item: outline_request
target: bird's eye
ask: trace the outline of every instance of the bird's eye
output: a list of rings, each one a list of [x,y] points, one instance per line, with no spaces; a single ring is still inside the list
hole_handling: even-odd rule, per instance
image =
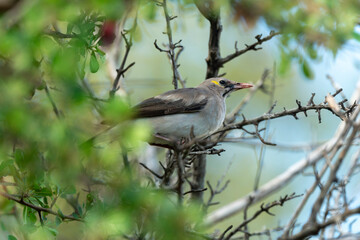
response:
[[[223,80],[222,79],[219,83],[222,85],[224,85],[226,82]]]

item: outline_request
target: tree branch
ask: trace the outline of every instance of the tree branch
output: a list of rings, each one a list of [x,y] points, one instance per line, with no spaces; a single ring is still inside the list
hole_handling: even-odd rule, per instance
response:
[[[48,208],[46,208],[39,206],[26,202],[21,198],[19,199],[16,197],[10,194],[4,192],[0,192],[0,195],[8,199],[16,202],[20,204],[31,208],[37,211],[38,212],[45,212],[59,217],[63,219],[73,220],[75,221],[79,221],[83,222],[85,220],[78,218],[74,217],[70,215],[63,215],[56,212]]]
[[[331,112],[337,116],[342,120],[342,116],[341,116],[332,109],[327,103],[323,103],[316,105],[312,105],[302,106],[300,101],[296,100],[298,105],[298,107],[290,110],[286,110],[284,107],[284,110],[280,112],[271,114],[266,113],[256,118],[248,120],[244,118],[241,122],[237,123],[230,124],[220,129],[212,134],[213,135],[235,129],[240,129],[248,125],[256,125],[263,121],[274,119],[286,116],[292,116],[296,119],[298,119],[297,114],[302,113],[306,116],[307,116],[307,111],[311,110],[315,110],[316,112],[320,113],[321,110],[327,110]],[[351,107],[347,108],[344,112],[344,114],[348,112],[358,105],[355,102]]]
[[[44,82],[45,86],[44,88],[47,96],[52,106],[53,110],[55,114],[58,119],[62,118],[63,116],[61,112],[57,107],[54,100],[53,99],[50,93],[49,89],[47,85],[48,84]]]
[[[238,50],[236,44],[235,45],[235,52],[223,58],[219,59],[219,62],[220,66],[221,66],[226,63],[237,57],[238,57],[249,51],[256,51],[262,49],[262,48],[257,46],[261,45],[264,41],[265,42],[280,34],[280,32],[271,31],[269,35],[263,38],[261,34],[254,37],[258,41],[250,45],[245,44],[246,47],[244,49],[240,50]]]
[[[119,83],[121,76],[124,76],[124,73],[129,69],[136,63],[134,62],[125,67],[128,56],[130,51],[133,44],[133,35],[137,27],[137,15],[134,19],[133,25],[130,29],[126,31],[122,31],[122,33],[121,34],[125,42],[125,53],[122,60],[120,67],[117,69],[116,68],[117,74],[114,80],[112,88],[109,92],[110,99],[111,98],[113,98],[115,94],[120,88]],[[127,32],[128,33],[130,34],[130,38],[128,40],[126,36]]]
[[[280,199],[269,204],[266,205],[265,206],[263,202],[260,207],[260,211],[259,209],[253,216],[242,223],[234,230],[229,233],[226,237],[224,235],[224,238],[219,238],[219,240],[225,239],[223,240],[229,240],[232,236],[238,232],[261,214],[265,212],[270,215],[273,216],[274,216],[270,211],[270,209],[276,206],[281,206],[286,202],[295,198],[302,196],[303,195],[297,195],[294,193],[290,195],[286,195],[284,198],[280,197]]]
[[[348,217],[356,214],[360,214],[360,207],[357,208],[345,210],[343,213],[335,216],[323,223],[315,223],[302,231],[290,237],[284,239],[289,240],[297,240],[308,239],[306,238],[313,235],[317,235],[320,230],[325,228],[331,225],[337,224],[341,221],[345,221]]]
[[[280,189],[288,183],[306,168],[314,164],[325,156],[335,148],[340,148],[343,143],[343,139],[345,139],[353,125],[352,123],[358,116],[360,112],[360,108],[356,108],[352,114],[350,119],[342,122],[339,126],[333,137],[323,144],[308,154],[306,157],[294,164],[281,174],[269,181],[257,190],[252,192],[247,195],[219,209],[212,213],[206,218],[205,223],[208,226],[213,225],[231,216],[244,209],[248,204],[250,197],[252,200],[252,204],[257,202],[274,192]],[[352,97],[352,101],[360,101],[360,81],[359,81]]]

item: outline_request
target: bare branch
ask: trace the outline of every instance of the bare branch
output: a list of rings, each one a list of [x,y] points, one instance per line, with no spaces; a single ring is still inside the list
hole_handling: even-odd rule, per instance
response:
[[[288,223],[284,230],[284,232],[282,236],[288,236],[289,234],[290,229],[294,226],[297,218],[307,202],[311,195],[315,190],[318,185],[318,181],[315,181],[312,186],[308,189],[304,197],[299,205],[296,209],[291,219]],[[320,180],[325,173],[328,168],[329,164],[325,164],[318,175],[318,177]],[[333,152],[336,153],[336,151]]]
[[[210,196],[205,206],[207,209],[210,206],[214,205],[214,204],[213,200],[215,196],[222,193],[227,187],[230,182],[228,179],[222,187],[220,187],[221,181],[220,179],[217,184],[216,189],[213,188],[209,181],[206,182],[210,190]]]
[[[216,149],[213,148],[209,149],[201,151],[194,151],[189,153],[189,155],[200,155],[204,154],[211,155],[216,155],[220,156],[221,153],[226,151],[224,150],[226,149]]]
[[[165,176],[161,176],[149,168],[143,163],[140,162],[139,164],[147,170],[152,174],[158,178],[161,179]]]
[[[155,39],[154,44],[155,48],[159,50],[161,52],[165,52],[169,53],[169,50],[166,50],[159,47],[157,43],[157,39]]]
[[[177,169],[178,179],[177,188],[178,200],[180,204],[182,203],[183,195],[184,195],[183,190],[183,184],[185,180],[184,173],[185,175],[185,171],[183,159],[180,152],[176,151],[175,152],[174,157],[176,158],[177,164]],[[199,189],[192,189],[193,193],[197,191]]]
[[[0,192],[0,195],[8,199],[16,202],[20,204],[31,208],[37,211],[38,212],[44,212],[60,217],[61,219],[65,219],[77,221],[83,221],[83,219],[74,217],[70,215],[66,215],[60,214],[54,211],[49,208],[45,208],[40,206],[35,205],[31,203],[26,202],[23,198],[18,199],[18,198],[10,194],[4,192]]]
[[[258,125],[256,124],[255,124],[256,133],[257,137],[261,140],[261,142],[267,145],[276,146],[276,144],[269,142],[263,139],[260,134],[258,129]]]
[[[116,68],[117,74],[114,80],[112,88],[109,93],[110,98],[114,97],[115,93],[120,89],[119,83],[121,76],[124,76],[124,73],[129,69],[136,63],[134,62],[132,63],[126,67],[125,67],[127,59],[133,43],[133,35],[137,27],[137,15],[134,19],[133,26],[129,29],[131,30],[124,31],[123,30],[121,34],[125,42],[125,52],[120,66],[117,70]],[[126,34],[130,35],[129,39],[127,39]]]
[[[342,89],[339,84],[335,82],[335,81],[330,75],[326,75],[327,78],[331,83],[335,90],[337,90]],[[346,97],[344,93],[342,91],[341,93],[341,97],[344,99],[346,99]]]
[[[348,217],[356,214],[360,214],[360,207],[352,209],[347,209],[341,214],[335,216],[323,223],[314,223],[314,224],[310,226],[310,225],[305,229],[304,229],[300,232],[290,237],[284,239],[291,240],[299,240],[306,239],[308,236],[317,235],[320,230],[325,228],[331,225],[337,224],[340,222],[338,221],[343,221],[348,218]]]
[[[303,159],[294,164],[281,174],[269,181],[257,190],[252,192],[245,196],[221,208],[210,214],[205,221],[206,225],[209,226],[219,222],[228,217],[233,215],[242,210],[246,207],[251,197],[253,204],[286,185],[288,182],[300,173],[306,168],[314,164],[335,148],[339,148],[350,131],[353,125],[352,123],[358,116],[360,112],[360,108],[356,108],[352,114],[350,119],[342,122],[339,126],[333,137],[310,153]],[[360,83],[359,81],[351,101],[356,101],[360,99]]]
[[[223,238],[225,240],[229,240],[232,236],[238,232],[252,221],[257,218],[260,214],[265,212],[272,216],[274,216],[274,214],[270,213],[270,209],[276,206],[281,206],[286,202],[295,198],[302,196],[303,195],[297,195],[294,193],[290,195],[286,195],[286,196],[282,198],[282,197],[278,200],[266,205],[265,206],[263,202],[261,205],[260,210],[257,211],[253,216],[242,223],[234,230],[228,234],[225,238]],[[220,240],[222,240],[222,239],[221,237]]]
[[[342,151],[340,153],[338,158],[331,169],[330,174],[326,183],[321,190],[321,191],[313,206],[309,219],[306,225],[304,225],[304,229],[308,228],[312,228],[312,225],[316,223],[317,216],[319,212],[323,202],[328,192],[328,191],[335,180],[336,178],[337,171],[339,170],[339,166],[340,166],[345,157],[348,152],[352,142],[357,133],[360,128],[359,124],[353,126],[353,129],[351,134],[347,140]]]
[[[47,96],[52,106],[54,112],[57,118],[59,119],[63,117],[62,113],[58,108],[50,93],[49,89],[46,82],[44,80],[43,82],[45,86],[44,88]]]
[[[263,114],[263,115],[253,119],[248,120],[246,119],[238,123],[236,123],[230,124],[220,129],[212,134],[213,135],[235,129],[242,129],[244,126],[249,125],[256,125],[263,121],[274,119],[286,116],[292,116],[296,119],[298,119],[297,114],[302,113],[307,114],[306,112],[310,110],[314,110],[319,113],[321,109],[322,110],[327,110],[331,112],[337,116],[342,120],[342,116],[339,116],[328,104],[324,103],[323,103],[316,105],[302,106],[300,101],[296,101],[298,107],[290,110],[285,109],[281,112],[270,114]],[[351,106],[350,108],[346,109],[345,113],[351,110]]]
[[[204,189],[195,190],[191,190],[184,193],[182,194],[185,195],[190,193],[199,192],[203,192],[207,190],[207,188],[202,188]]]
[[[262,35],[259,35],[255,36],[257,42],[254,43],[250,45],[247,45],[245,44],[246,47],[244,49],[240,50],[237,49],[237,47],[235,47],[235,52],[223,58],[219,59],[218,65],[219,63],[222,67],[222,65],[243,54],[249,51],[256,51],[261,49],[263,49],[257,46],[261,45],[264,41],[265,42],[282,33],[279,32],[271,31],[269,35],[263,38],[262,39]]]
[[[73,38],[79,38],[79,36],[77,34],[73,33],[69,34],[65,34],[58,31],[48,30],[44,32],[45,34],[50,36],[53,37],[62,39]]]
[[[178,16],[171,16],[169,15],[169,11],[167,5],[167,0],[162,0],[164,1],[157,5],[161,7],[162,7],[164,12],[166,23],[166,31],[165,33],[168,37],[168,49],[163,49],[158,46],[156,39],[154,42],[155,47],[161,52],[166,52],[171,64],[173,74],[173,78],[172,83],[174,85],[174,89],[178,89],[178,81],[183,86],[181,87],[185,87],[185,82],[182,78],[178,70],[179,66],[180,66],[177,62],[182,51],[183,51],[184,47],[180,44],[182,40],[180,40],[174,44],[173,39],[171,25],[171,21],[175,19]],[[178,51],[174,50],[178,49]]]
[[[200,155],[197,155],[195,161],[194,159],[193,168],[192,184],[191,187],[193,189],[203,189],[204,187],[204,182],[206,171],[206,155],[204,154]],[[204,192],[195,192],[191,194],[191,199],[194,200],[198,201],[202,201],[203,193]]]

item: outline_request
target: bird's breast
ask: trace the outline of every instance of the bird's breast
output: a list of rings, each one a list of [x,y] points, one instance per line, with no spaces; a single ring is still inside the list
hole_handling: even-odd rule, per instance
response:
[[[151,118],[149,119],[154,129],[154,132],[165,136],[170,136],[178,138],[185,137],[189,137],[193,127],[193,132],[195,136],[198,136],[211,133],[218,129],[222,124],[224,120],[226,112],[225,101],[222,99],[210,98],[206,105],[200,112],[192,113],[175,114]]]

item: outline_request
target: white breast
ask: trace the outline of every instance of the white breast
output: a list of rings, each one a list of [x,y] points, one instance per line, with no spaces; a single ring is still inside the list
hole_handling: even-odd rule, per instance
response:
[[[195,113],[177,114],[158,117],[150,118],[148,119],[154,128],[154,132],[164,136],[170,136],[178,138],[185,137],[189,137],[192,127],[194,127],[194,135],[199,136],[204,134],[208,134],[218,129],[222,124],[224,120],[226,111],[224,99],[214,97],[209,99],[204,109],[199,112]]]

